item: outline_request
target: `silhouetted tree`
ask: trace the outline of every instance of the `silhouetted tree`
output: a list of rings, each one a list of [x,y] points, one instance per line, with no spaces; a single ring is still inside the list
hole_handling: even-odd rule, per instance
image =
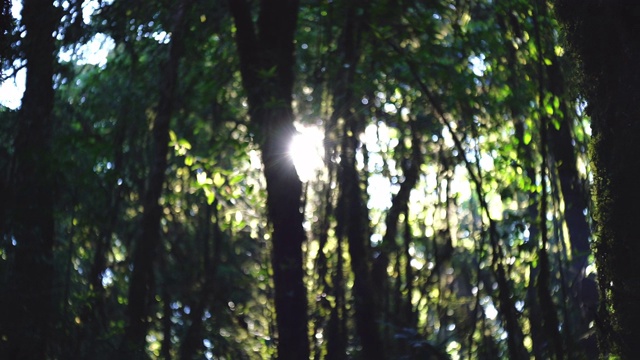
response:
[[[303,281],[304,277],[301,246],[305,239],[305,233],[302,224],[303,219],[301,211],[302,185],[289,155],[289,145],[295,132],[293,121],[292,96],[294,76],[294,37],[296,29],[299,3],[295,0],[278,1],[272,0],[261,0],[257,23],[253,23],[250,5],[245,1],[230,0],[229,5],[233,14],[237,29],[236,38],[243,84],[249,102],[249,112],[260,142],[265,176],[267,183],[267,205],[270,222],[273,228],[273,247],[272,262],[275,291],[275,302],[278,331],[278,359],[305,359],[309,357],[306,290]]]
[[[24,0],[21,19],[26,31],[22,46],[26,62],[26,87],[18,117],[19,121],[14,145],[15,151],[10,170],[10,194],[7,215],[8,219],[3,241],[13,244],[7,249],[13,257],[13,266],[10,270],[9,286],[1,297],[7,302],[2,305],[3,318],[0,329],[0,357],[11,359],[46,359],[50,334],[53,305],[52,291],[54,272],[54,217],[53,210],[55,186],[54,175],[56,160],[52,150],[54,92],[53,85],[55,50],[54,31],[58,25],[58,20],[52,0]]]

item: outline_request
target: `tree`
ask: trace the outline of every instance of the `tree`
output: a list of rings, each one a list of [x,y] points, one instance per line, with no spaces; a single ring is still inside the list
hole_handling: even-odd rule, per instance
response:
[[[594,167],[594,177],[596,236],[595,251],[600,292],[599,333],[601,352],[604,356],[615,355],[625,358],[632,358],[637,352],[638,322],[640,313],[634,301],[640,294],[640,288],[635,267],[640,250],[634,223],[640,215],[637,206],[640,196],[635,179],[640,176],[639,169],[640,161],[637,156],[639,135],[637,99],[640,95],[639,90],[631,84],[640,76],[635,60],[640,54],[640,47],[632,38],[638,34],[636,23],[640,9],[638,5],[622,1],[603,3],[591,2],[557,1],[559,17],[565,22],[570,43],[575,50],[583,69],[582,87],[588,102],[588,111],[592,119],[593,138],[592,143],[592,159]]]
[[[148,317],[150,313],[150,305],[153,301],[152,289],[155,283],[153,265],[161,246],[160,223],[162,215],[162,209],[159,203],[162,193],[167,166],[170,135],[169,136],[170,121],[173,114],[179,67],[184,45],[186,14],[189,10],[190,1],[186,0],[177,5],[177,9],[174,15],[173,32],[169,50],[169,57],[165,66],[160,87],[160,93],[156,119],[153,124],[153,152],[150,171],[143,200],[143,213],[141,222],[142,232],[135,245],[132,262],[133,271],[129,287],[128,306],[128,321],[120,351],[121,356],[127,358],[144,358],[144,344],[148,329]]]
[[[1,349],[3,357],[17,359],[47,359],[53,306],[54,238],[54,216],[53,212],[55,183],[54,179],[55,161],[52,150],[54,92],[53,87],[55,44],[53,33],[59,23],[52,2],[45,0],[29,0],[23,2],[22,19],[26,32],[22,48],[25,57],[27,73],[26,88],[18,118],[18,127],[14,145],[15,151],[10,170],[10,193],[8,207],[5,212],[7,228],[3,230],[3,242],[9,243],[13,264],[10,274],[9,287],[3,296],[6,302],[2,307],[4,319],[0,328],[2,339]]]
[[[276,313],[278,328],[278,358],[283,359],[301,359],[309,357],[309,344],[307,326],[307,304],[301,248],[305,238],[300,209],[302,193],[302,186],[288,153],[289,145],[295,132],[293,124],[292,94],[294,75],[294,38],[298,13],[298,1],[267,1],[261,1],[258,22],[254,25],[249,5],[244,1],[228,1],[234,17],[237,30],[236,39],[244,88],[248,97],[250,115],[258,134],[261,145],[264,173],[267,183],[267,204],[270,222],[273,228],[273,247],[272,264],[274,275]]]
[[[15,24],[11,15],[11,0],[3,0],[0,6],[0,31],[2,31],[2,40],[0,40],[0,61],[4,62],[9,59],[12,58],[11,53],[11,36]],[[4,76],[4,72],[0,72],[0,76]]]

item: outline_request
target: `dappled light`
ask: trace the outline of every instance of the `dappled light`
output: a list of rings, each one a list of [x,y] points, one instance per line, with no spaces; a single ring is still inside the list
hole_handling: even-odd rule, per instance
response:
[[[624,96],[595,102],[590,97],[607,91],[580,93],[582,71],[554,11],[562,1],[482,0],[405,1],[401,6],[383,1],[287,1],[167,2],[23,0],[1,10],[7,41],[0,43],[2,70],[0,93],[0,285],[0,359],[269,359],[296,360],[479,359],[593,359],[616,353],[617,346],[597,351],[597,337],[604,334],[612,345],[618,338],[597,325],[614,307],[627,272],[613,268],[628,255],[614,247],[613,230],[592,233],[613,214],[635,223],[613,207],[602,213],[592,200],[631,201],[638,198],[631,187],[625,196],[610,196],[610,177],[640,168],[624,149],[596,116],[623,107]],[[613,166],[614,175],[601,170],[620,157],[634,166]],[[634,126],[614,132],[631,143]],[[632,177],[615,178],[620,187],[633,183]]]

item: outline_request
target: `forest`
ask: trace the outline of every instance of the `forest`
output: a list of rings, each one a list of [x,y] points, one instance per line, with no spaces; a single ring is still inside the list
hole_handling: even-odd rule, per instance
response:
[[[640,216],[640,67],[640,4],[622,0],[369,0],[2,0],[0,50],[2,90],[0,112],[0,359],[248,359],[313,360],[452,359],[633,359],[640,351],[640,241],[637,226]]]

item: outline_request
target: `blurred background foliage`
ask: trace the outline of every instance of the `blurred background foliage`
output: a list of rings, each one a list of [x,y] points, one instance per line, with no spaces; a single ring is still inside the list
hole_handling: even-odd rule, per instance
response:
[[[369,346],[356,329],[353,260],[345,230],[355,219],[342,200],[356,186],[364,206],[365,251],[361,260],[371,277],[376,329],[388,359],[502,359],[596,358],[594,317],[597,300],[590,243],[590,170],[586,156],[590,130],[584,102],[571,81],[573,68],[550,2],[514,0],[348,1],[302,0],[295,41],[296,61],[293,103],[299,139],[291,154],[304,185],[303,204],[307,241],[303,244],[311,353],[314,359],[362,359],[363,347]],[[153,128],[161,106],[164,68],[170,56],[177,2],[167,1],[55,1],[55,55],[50,165],[54,223],[51,310],[46,342],[47,359],[113,359],[125,333],[134,248],[141,235],[144,199],[154,162]],[[275,357],[278,340],[273,301],[270,234],[260,153],[241,80],[233,20],[225,1],[185,1],[185,25],[171,113],[167,161],[161,195],[160,243],[152,261],[148,329],[143,351],[148,357],[170,359],[265,359]],[[6,86],[24,70],[24,25],[20,16],[3,7],[2,77]],[[0,165],[3,193],[12,192],[11,174],[19,120],[14,105],[0,109]],[[0,242],[0,289],[9,289],[15,256],[14,221],[5,205]],[[358,176],[350,177],[346,164],[353,164]]]

